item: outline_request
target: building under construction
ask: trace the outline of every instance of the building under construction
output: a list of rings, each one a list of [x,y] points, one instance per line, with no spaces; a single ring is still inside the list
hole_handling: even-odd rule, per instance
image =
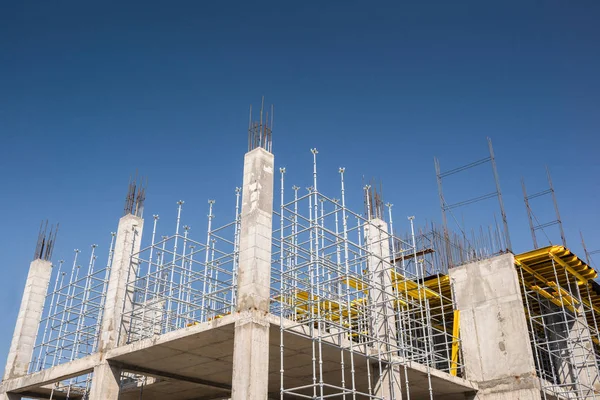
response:
[[[0,398],[121,400],[191,399],[439,399],[600,399],[599,360],[600,289],[595,271],[563,243],[538,249],[535,233],[552,223],[562,227],[557,209],[555,222],[540,225],[532,216],[529,199],[547,194],[554,198],[554,188],[528,197],[523,186],[535,249],[524,254],[513,254],[491,142],[489,157],[443,173],[436,162],[443,226],[417,227],[415,219],[395,218],[392,205],[384,202],[376,185],[347,189],[344,168],[339,168],[339,183],[332,188],[319,185],[318,150],[312,149],[313,164],[307,166],[308,189],[286,181],[286,169],[276,169],[272,152],[272,121],[262,118],[250,124],[241,187],[232,192],[230,208],[236,212],[232,221],[219,221],[215,216],[216,203],[208,201],[206,228],[193,231],[186,223],[184,201],[177,202],[177,219],[164,224],[157,215],[144,219],[145,188],[136,182],[130,184],[123,215],[106,246],[92,245],[88,251],[76,251],[69,262],[51,258],[57,229],[42,228],[30,268],[0,390]],[[484,164],[491,165],[496,191],[454,204],[447,204],[441,187],[444,177]],[[451,233],[447,221],[454,208],[487,199],[498,199],[500,219],[495,226],[470,233]],[[350,210],[349,193],[358,193],[364,209]]]

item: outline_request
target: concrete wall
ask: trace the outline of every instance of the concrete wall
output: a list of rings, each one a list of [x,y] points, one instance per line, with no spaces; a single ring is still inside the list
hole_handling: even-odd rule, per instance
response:
[[[42,315],[43,309],[51,274],[51,262],[38,259],[31,262],[21,303],[9,352],[4,375],[4,379],[8,379],[27,374],[32,355],[39,326]]]
[[[480,390],[476,398],[493,400],[508,399],[541,399],[539,380],[536,375],[533,355],[529,338],[527,325],[518,277],[514,265],[514,257],[511,253],[486,260],[471,263],[450,270],[456,304],[461,313],[460,333],[464,366],[466,378],[477,382]]]

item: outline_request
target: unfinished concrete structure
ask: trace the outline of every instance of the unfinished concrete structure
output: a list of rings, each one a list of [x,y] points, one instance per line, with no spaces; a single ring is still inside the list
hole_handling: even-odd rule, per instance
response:
[[[379,192],[369,185],[361,189],[366,211],[354,212],[346,205],[345,168],[339,168],[339,189],[322,191],[318,184],[317,149],[311,149],[313,160],[308,189],[286,183],[284,167],[276,171],[271,146],[271,124],[262,120],[249,126],[249,150],[244,159],[243,186],[235,190],[235,219],[218,224],[209,200],[206,232],[195,239],[190,227],[184,224],[184,201],[178,201],[174,234],[160,235],[159,217],[154,214],[151,226],[144,231],[144,189],[132,183],[116,233],[112,233],[106,263],[98,261],[98,246],[93,245],[87,259],[77,250],[70,268],[61,260],[52,266],[48,251],[38,251],[31,265],[0,393],[0,399],[236,399],[338,398],[343,399],[590,399],[600,396],[598,371],[600,300],[595,271],[563,246],[553,246],[513,256],[507,231],[468,241],[451,234],[447,227],[416,232],[413,219],[394,221],[391,203],[384,205]],[[442,196],[442,210],[448,210]]]

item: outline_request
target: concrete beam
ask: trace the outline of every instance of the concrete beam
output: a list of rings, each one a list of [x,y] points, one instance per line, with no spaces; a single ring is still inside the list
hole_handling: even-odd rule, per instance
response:
[[[163,378],[174,379],[180,381],[195,383],[200,385],[227,390],[231,391],[232,386],[227,384],[211,381],[199,378],[191,377],[179,374],[156,370],[157,369],[146,368],[134,365],[130,365],[125,363],[116,362],[112,364],[119,367],[123,371],[138,373],[148,376]]]
[[[22,392],[68,379],[74,377],[83,375],[92,371],[96,365],[100,363],[101,359],[101,355],[97,353],[92,355],[85,357],[63,364],[33,373],[28,375],[5,380],[0,385],[0,393],[13,392]]]
[[[27,374],[30,362],[32,357],[38,330],[41,319],[48,286],[51,274],[51,263],[48,261],[37,259],[31,262],[21,303],[8,356],[4,375],[4,379],[8,379],[13,378]]]

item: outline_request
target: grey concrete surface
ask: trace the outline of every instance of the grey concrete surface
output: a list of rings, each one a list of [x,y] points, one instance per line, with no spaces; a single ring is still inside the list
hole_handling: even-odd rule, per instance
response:
[[[28,372],[28,368],[33,353],[39,325],[41,320],[47,290],[51,274],[51,263],[48,261],[37,259],[31,262],[13,335],[4,373],[4,379],[9,379],[24,375]]]
[[[131,305],[126,304],[131,293],[127,293],[126,283],[137,272],[137,263],[130,256],[139,252],[144,222],[142,218],[129,214],[122,217],[119,221],[110,276],[106,296],[106,300],[99,343],[100,352],[125,344],[126,334],[119,335],[121,325],[127,326],[127,320],[122,318],[123,314],[127,315]]]
[[[269,322],[265,317],[269,310],[270,298],[271,269],[272,227],[273,206],[274,156],[260,147],[245,154],[243,178],[238,278],[237,309],[240,317],[235,323],[232,381],[232,400],[259,399],[267,399],[269,372]]]
[[[539,380],[536,375],[535,367],[517,273],[514,264],[514,257],[511,253],[489,259],[464,265],[450,270],[456,304],[460,312],[460,333],[466,378],[478,382],[480,389],[478,398],[493,399],[514,398],[541,399]]]

